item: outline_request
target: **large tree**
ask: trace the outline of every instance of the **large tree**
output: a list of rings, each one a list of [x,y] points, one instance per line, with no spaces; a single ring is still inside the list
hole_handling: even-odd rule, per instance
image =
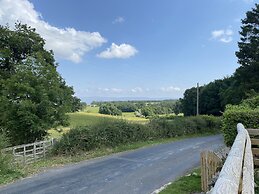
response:
[[[247,93],[255,92],[259,92],[259,4],[256,4],[254,8],[246,13],[246,18],[242,20],[242,24],[240,33],[242,41],[238,42],[239,51],[236,52],[236,56],[238,57],[238,62],[240,66],[236,71],[234,75],[237,81],[236,85],[239,91],[243,91],[242,97],[246,97]]]
[[[197,99],[197,89],[196,87],[192,87],[192,88],[185,90],[183,99],[180,99],[182,105],[182,109],[185,116],[187,116],[196,115]],[[201,87],[200,86],[199,91],[202,91],[203,89],[203,87]]]
[[[53,52],[44,49],[45,41],[35,31],[35,29],[22,24],[17,24],[13,30],[8,27],[0,26],[0,113],[0,126],[9,137],[12,144],[18,144],[31,142],[43,139],[47,134],[49,128],[68,124],[68,118],[65,113],[73,110],[75,105],[80,102],[75,99],[73,89],[67,86],[63,79],[57,71],[57,64],[54,58]]]

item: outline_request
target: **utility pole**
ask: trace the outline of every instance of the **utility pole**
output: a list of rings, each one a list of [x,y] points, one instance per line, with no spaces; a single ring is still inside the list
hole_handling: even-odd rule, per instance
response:
[[[196,114],[198,117],[199,113],[199,83],[197,83],[197,105],[196,103],[197,107],[196,106],[197,110],[196,108]]]

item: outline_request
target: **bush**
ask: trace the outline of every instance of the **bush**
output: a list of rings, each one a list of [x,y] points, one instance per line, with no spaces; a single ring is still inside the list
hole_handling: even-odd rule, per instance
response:
[[[122,115],[122,111],[118,109],[115,105],[110,103],[111,104],[104,104],[100,106],[99,111],[100,114],[104,114],[111,115],[120,116]]]
[[[141,141],[145,141],[154,139],[175,137],[185,135],[192,134],[196,134],[210,132],[215,132],[219,131],[220,122],[221,122],[220,118],[216,118],[211,116],[200,116],[196,117],[175,117],[171,119],[160,118],[152,120],[148,125],[129,123],[123,120],[104,120],[98,124],[91,126],[87,126],[79,127],[72,129],[67,133],[63,135],[59,143],[56,144],[54,148],[54,154],[73,154],[77,153],[81,151],[89,151],[97,148],[106,147],[115,147],[119,145]]]
[[[87,151],[98,148],[103,147],[115,147],[121,144],[137,142],[137,141],[146,140],[154,136],[152,130],[148,129],[145,125],[129,123],[123,120],[104,120],[97,125],[91,126],[87,126],[79,127],[72,129],[67,133],[63,135],[60,141],[54,148],[54,153],[74,153],[77,151]]]
[[[156,129],[154,130],[159,132],[158,133],[159,137],[164,138],[176,137],[177,136],[192,134],[197,134],[209,132],[218,132],[220,129],[221,122],[221,118],[212,116],[203,115],[201,116],[180,117],[174,116],[175,117],[161,118],[154,119],[149,123],[150,127]]]
[[[233,143],[237,134],[237,123],[242,123],[245,127],[246,128],[259,128],[259,108],[252,109],[251,106],[248,106],[245,101],[243,104],[239,105],[228,105],[223,115],[223,121],[222,130],[224,135],[224,139],[227,146],[231,146]]]
[[[9,144],[7,139],[5,135],[2,133],[0,133],[0,184],[5,182],[5,178],[6,179],[10,178],[9,179],[13,177],[17,177],[21,176],[21,173],[17,171],[17,170],[13,165],[12,167],[11,158],[12,160],[11,156],[2,152],[2,148],[3,149],[10,145]]]

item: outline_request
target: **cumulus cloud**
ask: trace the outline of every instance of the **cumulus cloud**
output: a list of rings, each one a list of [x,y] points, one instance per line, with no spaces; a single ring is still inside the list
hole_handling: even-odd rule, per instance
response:
[[[35,28],[38,33],[46,40],[46,49],[54,51],[55,55],[61,58],[67,59],[77,63],[82,60],[82,56],[94,48],[99,47],[107,41],[102,37],[99,32],[93,32],[79,31],[73,28],[59,28],[51,25],[44,20],[40,13],[35,10],[33,4],[27,0],[0,0],[0,24],[2,25],[9,24],[9,26],[13,27],[15,22],[20,21],[29,25]]]
[[[182,90],[178,87],[171,86],[167,87],[163,87],[162,86],[161,91],[166,92],[178,91]]]
[[[115,18],[115,21],[114,19],[112,23],[114,24],[118,23],[122,23],[126,21],[125,20],[123,17],[119,16],[120,17]]]
[[[128,44],[123,44],[117,45],[114,43],[112,43],[112,45],[104,51],[98,54],[97,56],[101,58],[111,59],[112,58],[123,58],[123,59],[131,57],[135,55],[138,51],[132,46]]]
[[[227,29],[215,30],[211,32],[211,38],[219,41],[225,43],[230,43],[233,39],[233,30],[229,28]]]

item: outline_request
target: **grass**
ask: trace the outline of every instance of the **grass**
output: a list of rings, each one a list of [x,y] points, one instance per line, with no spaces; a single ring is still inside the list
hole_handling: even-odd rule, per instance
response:
[[[76,155],[70,156],[66,155],[54,156],[50,155],[43,159],[32,164],[30,164],[24,167],[19,167],[13,172],[0,177],[0,185],[12,182],[22,177],[26,177],[36,173],[43,172],[51,168],[60,167],[65,165],[82,161],[111,154],[126,151],[132,150],[140,148],[159,144],[172,142],[182,140],[182,139],[196,137],[212,135],[213,134],[209,133],[200,135],[199,134],[170,138],[166,139],[162,139],[152,140],[120,145],[114,148],[101,148],[97,149],[87,152],[79,153]]]
[[[99,107],[95,106],[97,107],[87,106],[86,106],[84,110],[83,111],[83,112],[90,113],[98,113],[99,111]]]
[[[0,185],[3,184],[9,183],[14,181],[15,180],[20,179],[18,178],[24,177],[24,173],[23,171],[18,169],[15,169],[13,170],[3,174],[1,172],[0,175]]]
[[[99,107],[93,107],[87,106],[83,111],[72,113],[68,113],[70,126],[66,127],[59,127],[58,130],[54,129],[50,129],[48,132],[49,134],[49,138],[60,138],[61,136],[72,128],[80,126],[84,126],[88,125],[89,126],[94,125],[105,119],[124,119],[130,122],[138,123],[141,124],[145,124],[149,121],[148,119],[136,117],[134,113],[123,113],[122,116],[115,116],[102,114],[98,113],[99,109]]]
[[[168,186],[163,190],[158,194],[187,194],[199,192],[200,194],[201,190],[201,176],[200,169],[195,169],[193,172],[180,178]]]

